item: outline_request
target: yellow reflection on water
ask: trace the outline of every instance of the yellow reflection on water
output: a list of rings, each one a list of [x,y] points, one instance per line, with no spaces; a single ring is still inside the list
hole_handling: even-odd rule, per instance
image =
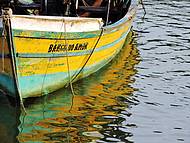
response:
[[[105,138],[106,134],[105,130],[109,130],[108,125],[114,121],[112,120],[118,118],[118,115],[121,111],[126,109],[128,105],[125,101],[128,97],[132,95],[135,89],[132,87],[132,83],[134,83],[133,75],[137,72],[135,68],[139,61],[139,56],[134,39],[132,41],[132,32],[126,41],[126,44],[117,57],[112,60],[108,65],[101,70],[86,78],[74,83],[75,96],[72,95],[69,89],[63,89],[56,92],[46,97],[36,99],[32,99],[32,104],[31,101],[27,101],[28,106],[27,109],[28,115],[20,117],[21,123],[19,127],[20,131],[18,138],[20,142],[43,142],[47,143],[62,142],[92,142],[101,139]]]

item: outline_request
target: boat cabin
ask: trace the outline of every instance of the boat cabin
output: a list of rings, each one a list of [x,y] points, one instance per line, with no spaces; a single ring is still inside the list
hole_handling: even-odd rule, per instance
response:
[[[131,3],[131,0],[0,0],[0,4],[1,8],[6,7],[11,7],[13,11],[13,14],[26,15],[37,15],[58,16],[63,16],[76,17],[76,16],[83,17],[103,18],[104,22],[109,15],[109,24],[113,23],[118,20],[120,19],[126,14]]]

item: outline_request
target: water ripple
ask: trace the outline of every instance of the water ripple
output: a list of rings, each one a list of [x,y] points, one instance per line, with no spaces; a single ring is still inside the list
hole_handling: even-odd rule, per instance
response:
[[[139,33],[138,42],[138,47],[142,60],[137,67],[138,72],[135,78],[136,80],[134,84],[135,88],[140,89],[134,93],[139,101],[139,104],[131,109],[130,113],[132,113],[128,121],[136,124],[137,128],[129,130],[133,133],[133,138],[135,142],[190,142],[190,128],[185,125],[190,124],[190,114],[189,110],[190,106],[189,94],[190,84],[190,69],[189,71],[190,63],[190,40],[189,36],[190,32],[190,28],[189,24],[190,18],[190,0],[145,0],[144,2],[147,13],[143,22],[142,23],[143,10],[138,13],[136,28]]]

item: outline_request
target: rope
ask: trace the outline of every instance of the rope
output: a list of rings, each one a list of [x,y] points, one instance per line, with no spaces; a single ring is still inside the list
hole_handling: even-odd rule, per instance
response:
[[[41,90],[41,94],[43,94],[43,90],[46,76],[47,76],[47,72],[51,61],[54,56],[54,52],[53,55],[53,56],[49,58],[49,59],[45,73],[44,77],[43,78]],[[65,21],[65,19],[63,18],[61,27],[60,28],[60,32],[63,27],[63,25]],[[56,40],[54,44],[56,44],[59,38],[60,40],[62,36],[62,32],[57,40],[56,38]]]
[[[86,7],[90,6],[85,0],[82,0],[82,1],[85,7],[86,5]]]
[[[144,11],[144,16],[146,13],[146,11],[143,0],[140,0],[140,2],[142,5],[142,7]]]
[[[101,27],[101,32],[92,50],[89,56],[86,61],[77,74],[73,77],[72,81],[75,80],[82,71],[90,59],[92,55],[93,54],[95,49],[101,38],[103,34],[104,29],[102,28]]]
[[[3,25],[2,38],[2,72],[6,72],[5,71],[4,65],[5,67],[4,60],[5,58],[4,53],[5,47],[4,43],[6,38],[5,33],[5,27]]]
[[[74,100],[75,95],[74,90],[72,83],[70,70],[69,59],[68,52],[68,48],[66,48],[66,53],[67,67],[69,82],[69,83],[72,95],[71,105],[69,110],[70,114],[73,106]],[[66,31],[67,33],[66,28],[66,22],[64,25],[64,29],[65,35],[67,34]],[[67,41],[65,37],[65,45],[67,44]],[[66,37],[68,36],[64,36]]]
[[[72,83],[70,69],[69,61],[68,50],[68,46],[66,49],[66,54],[67,68],[68,73],[69,83],[72,95],[71,105],[69,111],[70,114],[73,107],[74,103],[74,99],[75,95]],[[66,25],[66,21],[64,25],[64,30],[65,36],[66,38],[67,36]],[[71,140],[68,131],[67,133],[67,142],[70,143],[70,139]],[[71,131],[71,124],[69,120],[68,127]],[[65,45],[67,45],[67,40],[68,39],[64,38],[65,39],[64,42],[65,40]],[[71,116],[73,117],[72,113]]]
[[[67,67],[69,80],[69,84],[71,89],[72,95],[74,95],[74,90],[72,84],[71,76],[70,71],[69,61],[68,54],[68,50],[66,47],[66,53]],[[49,58],[49,60],[46,70],[45,75],[43,79],[41,91],[41,94],[44,86],[45,80],[47,73],[48,67],[49,69],[50,62],[52,58]],[[66,36],[66,23],[64,18],[63,17],[62,24],[60,30],[60,32],[63,27],[64,24],[64,32]],[[55,42],[55,45],[57,43],[58,39],[61,39],[63,33],[61,33],[59,37]],[[66,39],[65,37],[65,39],[65,46],[67,42]],[[53,52],[53,56],[54,58],[54,54]]]
[[[45,95],[46,93],[43,93],[44,86],[46,77],[47,77],[47,72],[49,68],[50,62],[51,62],[53,57],[54,57],[54,53],[53,52],[52,57],[49,58],[45,72],[45,74],[43,78],[41,89],[41,94],[43,95],[44,94]],[[44,105],[43,103],[43,117],[45,117],[45,111],[44,113],[46,98],[47,100],[46,96],[45,96],[43,101]],[[65,23],[65,21],[63,17],[62,23],[60,28],[60,32],[63,27],[64,21]],[[56,41],[54,43],[55,45],[58,41],[59,38],[60,40],[62,36],[62,32],[57,40],[56,38]]]
[[[68,48],[66,48],[66,54],[67,64],[67,68],[68,72],[69,82],[72,94],[75,95],[74,92],[71,79],[70,68],[68,54]],[[66,24],[64,24],[64,30],[66,36]],[[65,39],[65,46],[67,44],[66,37]]]
[[[20,99],[20,103],[23,110],[25,114],[27,113],[25,109],[21,94],[21,93],[18,82],[18,77],[16,73],[15,60],[13,57],[13,69],[16,77],[17,77],[15,81],[16,81],[16,84],[17,86]],[[13,47],[12,42],[13,44],[12,38],[8,39],[10,40],[10,45],[11,53],[13,53]],[[10,18],[8,21],[9,32],[8,30],[10,36],[12,37],[11,35],[11,31],[10,27],[11,29],[11,24],[9,22]]]
[[[27,113],[25,109],[21,94],[20,87],[19,89],[18,78],[17,73],[16,69],[17,70],[15,66],[16,64],[15,58],[14,55],[15,55],[14,52],[13,47],[14,49],[13,44],[13,42],[11,30],[11,25],[10,21],[11,23],[9,11],[5,11],[9,13],[5,13],[4,17],[3,18],[4,23],[3,21],[3,27],[6,29],[7,26],[7,32],[8,32],[7,34],[5,30],[5,35],[6,35],[10,38],[8,38],[10,46],[10,51],[12,59],[13,75],[14,73],[16,87],[17,89],[20,101],[20,104],[25,114]]]

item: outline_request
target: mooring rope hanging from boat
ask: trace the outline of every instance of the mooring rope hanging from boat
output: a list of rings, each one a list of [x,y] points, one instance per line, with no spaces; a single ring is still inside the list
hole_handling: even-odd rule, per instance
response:
[[[50,63],[53,57],[54,57],[54,53],[52,53],[52,57],[50,57],[47,63],[46,69],[44,73],[46,74],[43,76],[43,77],[41,89],[41,94],[44,95],[47,93],[43,92],[45,81],[47,74]],[[59,37],[59,39],[58,37],[54,43],[55,44],[57,44],[57,42],[60,38],[61,40],[62,35],[62,31]],[[63,27],[64,22],[65,22],[64,18],[63,18],[61,26],[59,31],[61,31]],[[45,98],[44,97],[44,99],[45,99]]]
[[[25,109],[21,94],[21,92],[19,86],[18,79],[17,70],[15,66],[16,64],[16,60],[14,54],[15,56],[14,51],[13,42],[11,30],[11,21],[10,16],[12,15],[12,11],[9,9],[7,9],[3,11],[3,29],[5,29],[5,36],[8,36],[9,43],[11,56],[12,58],[12,66],[13,74],[15,78],[16,89],[17,89],[18,94],[20,102],[21,107],[26,115],[26,113],[27,113]],[[17,97],[16,98],[17,100]]]
[[[16,66],[15,68],[16,62],[14,56],[13,57],[13,61],[12,59],[13,65],[13,70],[16,78],[15,83],[16,81],[16,85],[18,92],[20,100],[20,104],[25,114],[27,113],[25,108],[24,105],[22,98],[21,92],[19,87],[18,80],[18,76],[16,70]],[[7,23],[7,25],[9,29],[8,28],[9,36],[12,37],[11,34],[12,36],[11,31],[11,29],[10,18],[8,18]],[[11,53],[13,53],[13,39],[12,38],[9,38]]]
[[[67,67],[68,73],[69,83],[71,90],[72,94],[75,95],[74,93],[74,89],[73,89],[71,77],[70,68],[69,61],[68,52],[68,48],[66,48],[66,53]],[[66,22],[64,23],[64,27],[65,39],[64,37],[65,41],[65,45],[67,45],[67,38],[66,40],[67,35],[66,37],[67,34],[66,31],[67,33],[66,28]]]
[[[89,56],[85,62],[84,64],[79,71],[72,79],[72,81],[74,81],[82,71],[83,70],[90,59],[96,48],[103,34],[104,29],[102,28],[101,27],[101,31],[99,36],[94,46],[91,51],[90,55]]]
[[[144,11],[144,16],[146,13],[146,11],[143,0],[140,0],[140,2]]]
[[[68,73],[69,83],[71,90],[72,95],[74,96],[74,90],[72,84],[71,76],[70,71],[69,61],[68,56],[68,49],[66,49],[66,53],[67,63],[67,67]],[[49,62],[48,62],[44,77],[42,83],[41,92],[43,95],[43,90],[45,82],[45,80],[47,73],[51,60],[54,56],[54,52],[53,55],[50,59],[49,57]],[[64,18],[63,18],[60,30],[61,31],[64,26],[64,32],[66,36],[66,22]],[[58,39],[56,39],[55,43],[56,45],[57,41],[61,39],[63,33],[62,31]],[[67,42],[66,39],[65,37],[65,39],[65,46]]]
[[[41,95],[45,95],[45,98],[43,98],[44,100],[43,101],[45,104],[46,100],[46,96],[47,92],[46,91],[42,91],[44,90],[45,80],[47,76],[47,73],[49,68],[50,62],[51,62],[53,57],[54,57],[54,53],[52,53],[52,57],[51,57],[48,59],[46,68],[44,74],[42,81],[41,91]],[[62,35],[62,33],[59,35],[61,36],[57,39],[56,40],[54,44],[56,44],[58,40],[58,39],[59,39],[60,39]],[[63,27],[64,19],[63,20],[60,30],[61,31],[62,27]],[[43,116],[45,116],[44,113],[46,112],[43,112]],[[43,111],[45,107],[43,106],[44,107],[43,109]]]
[[[2,38],[2,72],[5,72],[5,62],[4,64],[5,60],[4,62],[5,58],[5,52],[4,54],[5,50],[5,43],[4,43],[6,38],[5,33],[5,28],[3,25]]]

